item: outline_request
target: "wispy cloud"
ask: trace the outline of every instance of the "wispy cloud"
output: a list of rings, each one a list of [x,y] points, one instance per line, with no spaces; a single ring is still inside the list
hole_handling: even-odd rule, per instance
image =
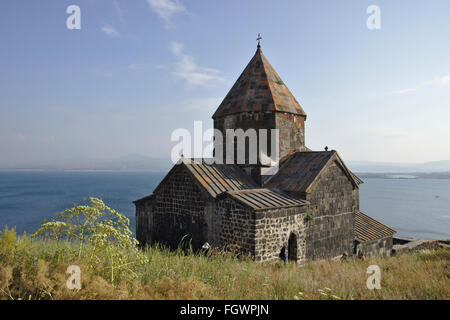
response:
[[[184,81],[189,85],[196,86],[213,86],[215,83],[224,81],[224,79],[218,75],[220,72],[220,70],[209,68],[201,67],[196,64],[193,57],[184,53],[183,50],[183,44],[176,42],[171,42],[170,49],[173,55],[178,59],[175,70],[172,72],[175,77]]]
[[[54,112],[69,114],[76,112],[77,110],[71,107],[63,106],[59,105],[54,107],[49,108],[49,110],[47,111]]]
[[[28,135],[20,133],[12,133],[14,134],[10,135],[10,140],[22,143],[38,143],[51,144],[55,142],[57,138],[53,135],[46,135],[42,136],[36,135]]]
[[[159,15],[165,22],[167,27],[171,27],[171,22],[170,20],[173,15],[179,13],[186,13],[187,11],[183,4],[178,0],[147,0],[148,3],[153,11]]]
[[[450,75],[445,75],[428,81],[426,81],[419,85],[418,86],[399,90],[393,92],[397,94],[401,95],[417,91],[428,88],[437,88],[446,86],[450,84]]]
[[[379,127],[371,129],[368,131],[377,136],[387,138],[401,138],[411,136],[411,132],[404,128],[398,127],[382,127],[378,128]]]
[[[113,27],[109,25],[106,25],[102,27],[101,30],[103,32],[108,36],[112,38],[117,38],[121,36],[119,32]]]
[[[417,88],[408,88],[406,89],[398,90],[393,93],[397,94],[401,94],[400,95],[408,93],[417,91],[419,89]]]
[[[430,84],[435,86],[442,87],[447,85],[450,84],[450,75],[446,75],[432,80]]]
[[[132,63],[128,65],[126,69],[129,71],[136,72],[146,72],[154,68],[153,64],[146,62],[135,62],[137,63]]]
[[[118,18],[121,23],[124,23],[124,14],[123,10],[120,6],[117,0],[114,0],[113,3],[114,8],[116,12]]]
[[[212,113],[217,109],[221,102],[222,102],[223,98],[193,98],[195,99],[190,99],[183,101],[181,105],[182,105],[183,109],[187,111],[199,111],[207,113]]]
[[[132,71],[137,71],[141,70],[144,66],[143,64],[137,63],[133,63],[129,65],[128,66],[127,68]]]

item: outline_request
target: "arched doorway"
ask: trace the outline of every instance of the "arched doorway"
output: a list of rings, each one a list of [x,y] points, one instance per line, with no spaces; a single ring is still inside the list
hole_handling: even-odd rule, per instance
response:
[[[288,261],[293,261],[297,262],[297,236],[293,233],[291,233],[289,237],[288,244]]]

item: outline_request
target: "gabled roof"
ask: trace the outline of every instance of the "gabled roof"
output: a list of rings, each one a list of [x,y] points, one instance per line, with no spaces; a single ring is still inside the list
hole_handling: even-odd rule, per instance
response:
[[[351,182],[356,186],[363,182],[358,178],[349,170],[348,170],[336,151],[332,150],[333,151],[310,151],[293,153],[281,166],[276,174],[267,180],[265,187],[282,190],[287,192],[300,193],[308,192],[311,186],[322,171],[331,161],[337,161]]]
[[[244,205],[253,209],[256,211],[277,208],[282,208],[303,206],[309,203],[303,200],[296,199],[288,195],[282,193],[267,189],[248,189],[246,190],[232,191],[228,191],[219,197],[231,196],[230,197],[236,200]]]
[[[208,159],[194,159],[182,158],[167,175],[154,191],[155,192],[162,187],[173,171],[179,167],[176,166],[185,166],[189,171],[197,182],[202,187],[214,198],[223,192],[247,189],[257,187],[256,183],[240,169],[238,165],[220,164],[208,164]]]
[[[372,218],[360,212],[356,212],[355,217],[355,238],[359,241],[364,242],[383,238],[391,236],[396,233],[396,231],[383,224]]]
[[[216,111],[213,116],[214,119],[237,113],[244,112],[274,111],[284,112],[306,116],[305,112],[274,69],[263,54],[259,46],[257,51],[234,85]]]

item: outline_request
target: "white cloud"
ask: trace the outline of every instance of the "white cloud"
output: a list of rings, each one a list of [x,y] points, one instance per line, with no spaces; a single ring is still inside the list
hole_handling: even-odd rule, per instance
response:
[[[22,142],[27,140],[27,137],[23,134],[19,133],[17,134],[13,134],[13,137],[14,139]]]
[[[432,85],[440,87],[446,86],[446,85],[450,84],[450,75],[446,75],[439,78],[437,78],[431,81]]]
[[[224,81],[224,79],[218,75],[220,71],[216,69],[208,68],[201,67],[196,64],[193,57],[184,53],[182,44],[177,42],[171,42],[170,49],[172,53],[178,60],[176,63],[176,69],[172,72],[175,77],[184,81],[189,85],[196,86],[210,86],[215,84],[215,83]]]
[[[396,94],[400,94],[400,95],[418,91],[427,88],[438,88],[443,87],[449,84],[450,84],[450,75],[446,75],[439,77],[432,80],[426,81],[419,85],[415,87],[399,90],[393,92]]]
[[[15,141],[22,143],[38,143],[51,144],[55,142],[57,138],[53,135],[49,135],[41,136],[33,134],[34,135],[26,135],[21,133],[11,134],[11,138]]]
[[[101,31],[108,35],[108,36],[112,38],[116,38],[121,36],[119,32],[111,26],[110,25],[106,25],[101,28]]]
[[[172,15],[179,13],[186,13],[187,11],[186,9],[179,0],[147,0],[148,3],[154,12],[156,12],[166,23],[166,27],[170,27],[170,19]]]
[[[148,63],[142,62],[137,62],[139,63],[134,63],[130,64],[127,66],[127,70],[132,71],[145,71],[149,69],[152,65]]]
[[[419,89],[415,88],[407,88],[409,89],[404,89],[395,91],[394,93],[397,94],[404,94],[417,91]]]
[[[120,7],[118,2],[116,1],[118,0],[114,0],[113,3],[116,13],[118,18],[121,23],[124,23],[124,13],[121,7]]]
[[[182,44],[178,42],[172,42],[169,47],[169,48],[174,55],[178,56],[182,55],[183,44]]]
[[[142,65],[137,63],[132,63],[134,64],[130,64],[128,67],[128,69],[132,70],[133,71],[137,71],[141,69],[142,67]]]
[[[182,103],[183,109],[184,109],[188,111],[201,111],[207,113],[212,113],[217,109],[221,102],[222,102],[223,98],[197,98],[193,99],[189,99],[183,102]]]

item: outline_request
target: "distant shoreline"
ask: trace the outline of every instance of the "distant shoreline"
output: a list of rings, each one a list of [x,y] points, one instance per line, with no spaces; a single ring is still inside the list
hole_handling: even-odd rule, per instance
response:
[[[164,174],[162,173],[167,173],[167,171],[150,170],[128,169],[120,170],[112,169],[0,169],[0,172],[56,172],[69,172],[92,173],[146,173],[159,173]]]
[[[438,179],[446,179],[450,180],[450,172],[430,172],[426,173],[422,172],[354,172],[358,177],[368,179]],[[77,173],[75,172],[84,173],[145,173],[164,174],[168,172],[168,170],[164,170],[128,169],[48,169],[44,168],[40,169],[36,168],[4,169],[0,168],[0,172],[66,172]]]
[[[365,178],[392,179],[450,179],[450,172],[437,172],[427,173],[419,172],[403,173],[405,172],[399,173],[392,172],[386,173],[379,173],[361,172],[357,172],[356,175],[361,178]]]

